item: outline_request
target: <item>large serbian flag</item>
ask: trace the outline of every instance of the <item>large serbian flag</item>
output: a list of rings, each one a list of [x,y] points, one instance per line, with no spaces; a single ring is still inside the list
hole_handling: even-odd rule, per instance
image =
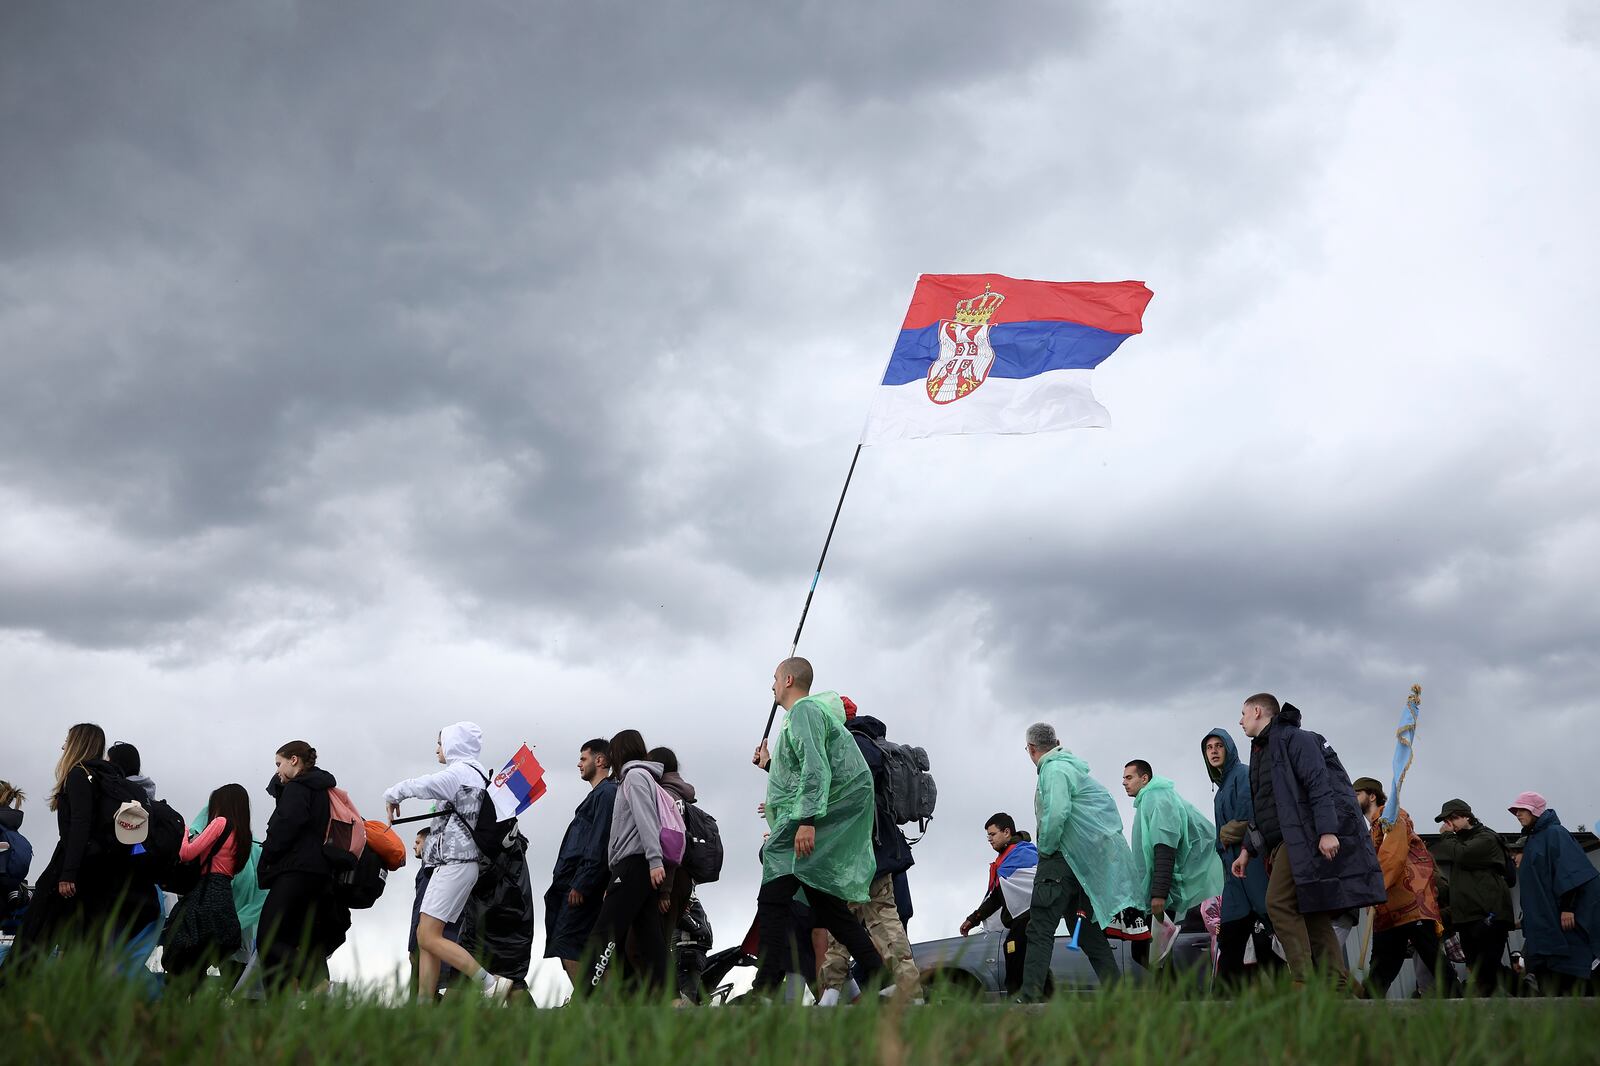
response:
[[[1001,433],[1018,434],[1109,425],[1109,415],[1092,394],[1089,374],[1129,336],[1142,332],[1142,314],[1153,294],[1142,282],[1050,282],[1014,279],[997,274],[922,275],[861,438],[865,444],[949,434]]]
[[[487,791],[493,801],[499,820],[503,821],[519,814],[546,792],[546,786],[543,780],[543,769],[525,742],[494,777]]]

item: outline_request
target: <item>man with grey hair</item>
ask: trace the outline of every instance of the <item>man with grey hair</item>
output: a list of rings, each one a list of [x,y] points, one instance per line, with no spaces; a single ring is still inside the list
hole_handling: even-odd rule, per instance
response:
[[[1079,944],[1104,987],[1121,976],[1104,930],[1120,912],[1140,904],[1133,855],[1124,834],[1119,811],[1106,788],[1089,775],[1087,763],[1060,746],[1054,726],[1037,722],[1026,731],[1026,748],[1039,773],[1035,801],[1039,858],[1030,906],[1027,950],[1019,1002],[1041,1001],[1053,953],[1056,928],[1064,916],[1071,924],[1082,916]]]

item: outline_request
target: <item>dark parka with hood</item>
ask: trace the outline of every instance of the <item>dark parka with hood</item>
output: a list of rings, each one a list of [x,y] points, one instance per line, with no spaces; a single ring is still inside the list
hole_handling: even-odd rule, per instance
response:
[[[332,870],[322,850],[330,813],[329,790],[337,785],[333,774],[318,767],[310,767],[286,783],[274,775],[265,789],[275,799],[275,808],[269,820],[257,871],[259,886],[267,890],[280,873],[293,872],[332,877]]]
[[[1203,757],[1206,741],[1214,737],[1220,739],[1226,749],[1222,768],[1214,768],[1206,761],[1207,771],[1216,788],[1214,799],[1214,820],[1219,832],[1215,845],[1225,869],[1230,867],[1239,854],[1240,844],[1224,845],[1220,837],[1220,830],[1226,823],[1237,821],[1254,822],[1248,765],[1240,760],[1234,740],[1226,730],[1220,727],[1205,735],[1201,745]],[[1251,856],[1245,879],[1234,878],[1229,870],[1225,879],[1221,908],[1221,921],[1229,922],[1254,914],[1264,918],[1267,914],[1265,898],[1268,877],[1262,856]]]
[[[1321,734],[1302,728],[1300,710],[1285,702],[1265,730],[1253,740],[1250,776],[1257,828],[1266,836],[1269,852],[1276,835],[1284,844],[1296,886],[1298,911],[1306,914],[1348,910],[1385,903],[1387,892],[1367,820],[1360,812],[1351,780],[1334,750]],[[1326,833],[1338,837],[1339,851],[1331,862],[1318,851],[1319,838]]]
[[[1530,970],[1550,970],[1576,978],[1589,978],[1600,955],[1600,877],[1581,847],[1560,822],[1555,810],[1545,809],[1528,829],[1519,875],[1521,883],[1521,926],[1524,936],[1524,950]],[[1565,931],[1560,924],[1560,913],[1566,911],[1574,913],[1575,929]]]
[[[33,853],[31,844],[20,832],[24,814],[22,810],[7,806],[0,806],[0,840],[4,840],[8,847],[0,856],[0,884],[7,888],[13,888],[25,881],[31,865]],[[4,906],[4,900],[0,898],[0,906]]]

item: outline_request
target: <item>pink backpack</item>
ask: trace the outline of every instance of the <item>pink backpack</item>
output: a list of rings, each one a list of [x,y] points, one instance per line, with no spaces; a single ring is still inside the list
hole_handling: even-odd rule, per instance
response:
[[[330,814],[323,845],[324,856],[336,870],[352,870],[365,849],[366,841],[365,822],[348,795],[343,789],[335,787],[328,790]]]
[[[684,856],[687,837],[684,821],[676,800],[652,776],[651,781],[655,788],[657,810],[660,823],[660,840],[664,861],[668,864],[676,866],[681,864]]]

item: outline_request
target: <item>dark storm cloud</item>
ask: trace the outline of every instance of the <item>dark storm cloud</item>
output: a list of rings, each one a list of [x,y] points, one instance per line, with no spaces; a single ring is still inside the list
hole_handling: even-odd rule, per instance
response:
[[[418,5],[277,5],[189,8],[10,5],[0,47],[0,113],[9,176],[0,199],[0,319],[12,387],[0,395],[0,478],[27,497],[105,526],[140,556],[168,556],[162,580],[77,581],[54,597],[34,579],[0,572],[9,624],[96,646],[169,641],[202,616],[248,622],[223,605],[360,597],[354,503],[333,523],[327,505],[400,478],[409,506],[386,521],[385,549],[404,553],[462,603],[519,607],[578,618],[675,599],[674,626],[704,624],[718,592],[689,590],[721,565],[761,578],[811,552],[812,528],[787,520],[771,481],[833,481],[840,460],[781,441],[760,392],[783,381],[784,362],[811,361],[819,379],[866,385],[912,274],[957,248],[961,261],[992,256],[1022,235],[1006,204],[1045,192],[1089,268],[1114,236],[1084,167],[1101,168],[1096,188],[1164,199],[1145,216],[1169,219],[1196,190],[1212,190],[1208,224],[1183,228],[1198,251],[1216,243],[1226,219],[1261,210],[1297,136],[1263,137],[1273,105],[1220,88],[1155,147],[1123,135],[1123,123],[1154,120],[1182,85],[1155,72],[1092,109],[1086,98],[1120,63],[1215,46],[1265,77],[1281,77],[1300,49],[1286,30],[1279,49],[1242,50],[1236,29],[1153,42],[1133,26],[1098,56],[1113,21],[1075,8],[1015,21],[948,4],[851,12],[805,4],[773,14],[743,5],[579,5],[535,12],[510,5],[463,15]],[[448,464],[380,454],[307,478],[345,438],[422,420],[413,450],[448,452]],[[188,561],[170,545],[251,536],[226,560]],[[1249,182],[1227,181],[1217,145],[1240,150]],[[1051,79],[1063,107],[1023,96],[1030,78]],[[617,558],[670,541],[664,560]],[[773,338],[795,338],[775,360]]]

